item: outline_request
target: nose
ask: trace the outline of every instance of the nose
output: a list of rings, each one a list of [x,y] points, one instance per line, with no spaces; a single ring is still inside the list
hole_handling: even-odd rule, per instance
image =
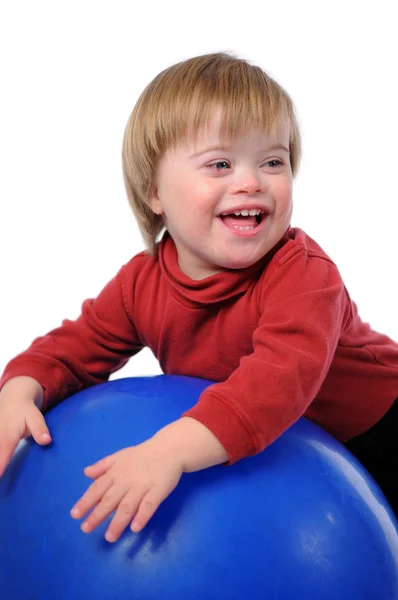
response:
[[[249,169],[247,169],[243,172],[242,172],[235,182],[234,187],[234,193],[244,192],[250,195],[254,194],[263,190],[263,184],[260,176]]]

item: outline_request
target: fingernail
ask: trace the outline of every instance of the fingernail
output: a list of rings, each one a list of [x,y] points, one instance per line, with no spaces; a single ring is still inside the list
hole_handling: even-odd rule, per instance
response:
[[[89,531],[89,526],[86,522],[81,525],[81,530],[86,533]]]
[[[49,434],[45,433],[41,435],[41,438],[43,442],[47,442],[51,441],[51,438]]]
[[[131,526],[132,531],[137,532],[139,530],[140,526],[138,522],[134,521],[133,522]]]
[[[106,531],[105,538],[108,542],[114,542],[116,540],[116,536],[111,532]]]
[[[73,518],[78,518],[80,513],[78,509],[77,508],[73,508],[70,513]]]

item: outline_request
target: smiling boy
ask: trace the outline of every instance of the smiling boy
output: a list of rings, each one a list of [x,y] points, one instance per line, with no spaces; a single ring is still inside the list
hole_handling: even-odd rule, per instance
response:
[[[303,230],[291,227],[293,180],[299,168],[301,150],[299,129],[290,95],[260,68],[221,52],[188,59],[161,72],[143,91],[126,126],[123,150],[123,173],[128,197],[148,249],[127,262],[96,298],[84,301],[81,315],[40,338],[7,365],[0,384],[0,475],[22,436],[32,434],[37,443],[49,443],[50,435],[41,412],[77,391],[105,381],[143,347],[150,347],[165,373],[199,377],[215,381],[202,394],[195,406],[142,444],[123,449],[84,470],[94,481],[72,510],[72,517],[81,518],[93,507],[81,528],[88,533],[116,510],[105,535],[114,542],[129,524],[133,531],[140,531],[179,482],[182,473],[234,462],[263,450],[304,414],[351,448],[371,471],[397,512],[398,420],[398,344],[362,322],[333,260]]]

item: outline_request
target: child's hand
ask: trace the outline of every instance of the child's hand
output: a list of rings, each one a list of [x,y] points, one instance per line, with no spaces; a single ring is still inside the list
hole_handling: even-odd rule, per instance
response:
[[[5,384],[0,393],[0,476],[3,474],[20,440],[31,435],[38,444],[45,445],[51,442],[51,437],[44,418],[35,402],[41,405],[43,397],[43,389],[33,378],[20,376],[11,379]]]
[[[161,503],[176,487],[181,477],[184,467],[175,452],[167,452],[162,444],[156,439],[152,438],[141,444],[127,448],[108,456],[83,470],[88,478],[95,480],[71,511],[71,516],[77,519],[82,518],[90,509],[95,508],[83,523],[81,527],[84,532],[90,532],[94,529],[112,512],[116,509],[116,513],[109,525],[105,535],[107,541],[112,542],[116,541],[131,522],[131,530],[137,532],[144,528]]]

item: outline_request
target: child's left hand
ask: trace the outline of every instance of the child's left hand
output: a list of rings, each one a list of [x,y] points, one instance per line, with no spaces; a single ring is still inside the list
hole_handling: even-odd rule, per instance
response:
[[[81,527],[83,531],[87,533],[93,530],[116,509],[116,512],[106,531],[105,538],[110,542],[116,541],[131,522],[131,530],[135,532],[142,530],[153,515],[161,503],[176,487],[183,472],[183,465],[175,453],[166,452],[158,440],[152,438],[136,446],[126,448],[106,457],[94,464],[85,468],[84,473],[91,479],[95,480],[71,511],[72,518],[81,519],[90,509],[95,508],[83,523]]]

